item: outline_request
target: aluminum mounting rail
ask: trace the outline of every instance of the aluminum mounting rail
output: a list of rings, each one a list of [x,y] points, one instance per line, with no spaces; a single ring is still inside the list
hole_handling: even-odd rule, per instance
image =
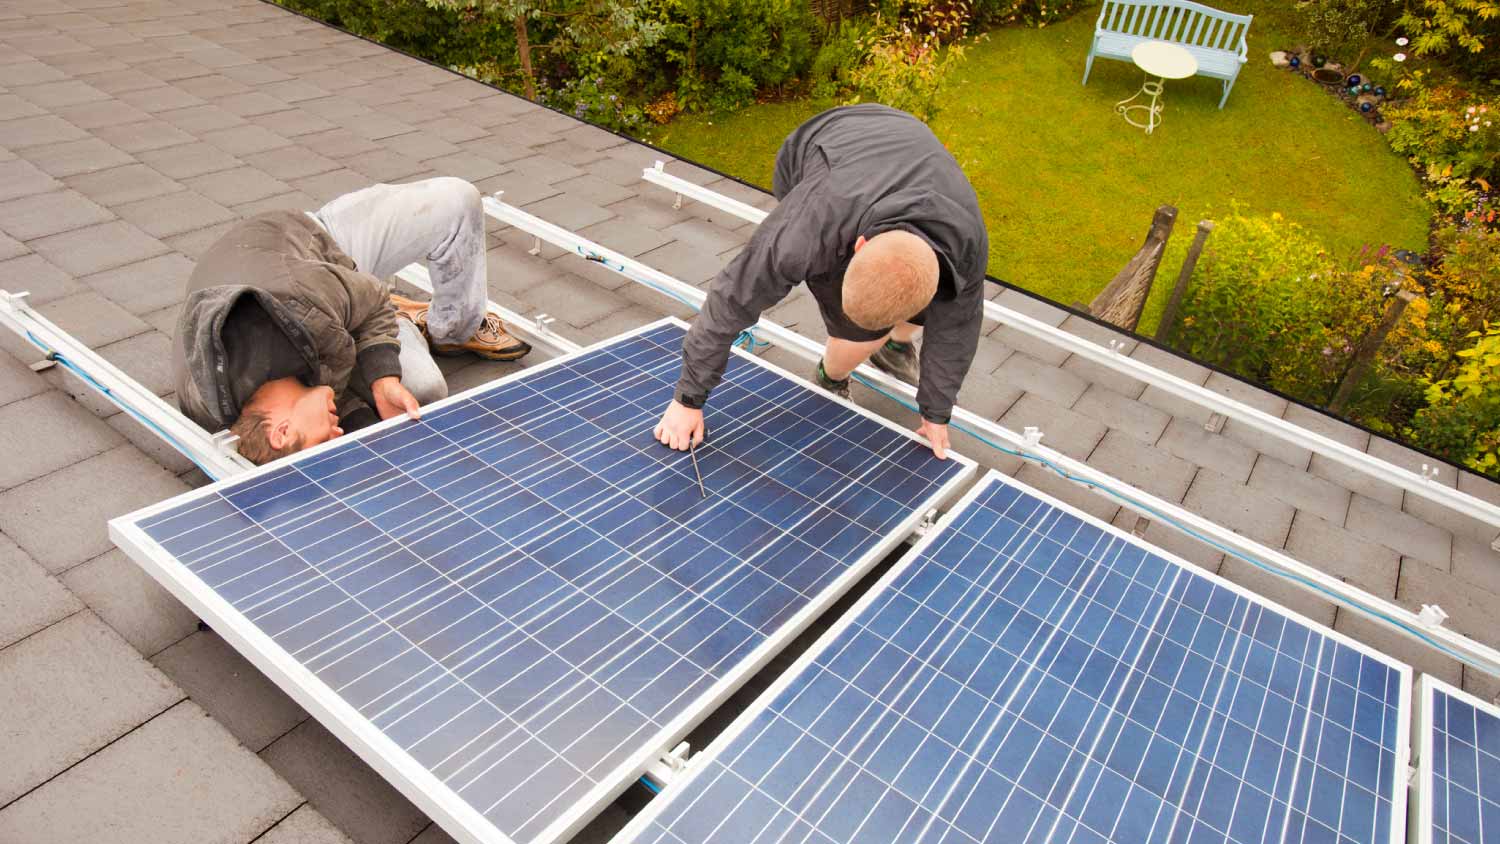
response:
[[[1500,651],[1446,628],[1430,613],[1418,614],[1348,584],[1339,579],[1189,511],[1179,505],[1154,496],[1039,443],[1042,435],[1033,428],[1020,435],[986,418],[956,406],[952,416],[954,424],[994,445],[1043,463],[1067,475],[1069,479],[1154,520],[1166,522],[1196,537],[1237,553],[1325,599],[1351,609],[1494,676],[1500,677]],[[502,201],[498,196],[484,198],[486,214],[534,237],[602,265],[635,282],[700,308],[707,296],[702,290]],[[754,328],[757,334],[810,361],[820,361],[824,345],[764,318]],[[866,381],[891,394],[913,401],[916,389],[866,364],[856,370]]]
[[[187,418],[182,413],[36,311],[25,301],[26,294],[0,290],[0,322],[45,353],[48,359],[63,363],[67,369],[146,426],[214,479],[232,477],[254,466],[234,450],[232,438],[212,435]]]
[[[1425,474],[1408,470],[1156,368],[1113,349],[1109,349],[992,301],[985,301],[985,316],[1023,333],[1206,408],[1215,413],[1308,450],[1344,466],[1400,488],[1500,530],[1500,506],[1436,482],[1438,467],[1424,467]],[[664,162],[658,161],[654,167],[644,168],[643,179],[677,193],[676,208],[684,196],[758,225],[769,213],[664,171]],[[1496,538],[1493,547],[1500,552],[1500,537]]]

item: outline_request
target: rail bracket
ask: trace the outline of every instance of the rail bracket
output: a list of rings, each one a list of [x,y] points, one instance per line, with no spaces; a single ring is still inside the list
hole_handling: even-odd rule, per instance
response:
[[[1430,629],[1441,628],[1449,615],[1439,606],[1434,604],[1423,604],[1418,615],[1418,621]]]
[[[689,742],[683,741],[671,749],[660,754],[647,768],[643,775],[660,789],[664,789],[685,772],[692,758]]]

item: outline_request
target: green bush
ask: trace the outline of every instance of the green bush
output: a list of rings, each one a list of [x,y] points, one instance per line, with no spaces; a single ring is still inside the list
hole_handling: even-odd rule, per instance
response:
[[[1069,17],[1085,8],[1094,5],[1095,0],[974,0],[970,5],[974,25],[978,28],[1000,25],[1021,24],[1028,26],[1042,27]]]
[[[1500,113],[1500,98],[1492,100],[1475,95],[1456,84],[1426,84],[1421,74],[1414,74],[1400,83],[1410,96],[1385,108],[1383,112],[1392,125],[1386,137],[1393,150],[1409,159],[1424,176],[1428,196],[1446,215],[1456,217],[1472,211],[1480,189],[1487,189],[1500,163],[1500,126],[1495,123]]]
[[[494,59],[498,24],[501,39],[508,37],[508,26],[479,14],[464,15],[459,10],[433,8],[421,0],[275,0],[279,5],[324,21],[359,35],[448,66],[476,65]]]
[[[829,30],[822,45],[818,49],[809,74],[812,97],[824,99],[838,95],[853,87],[853,72],[867,59],[873,28],[868,18],[853,18],[843,20]]]
[[[656,0],[654,12],[663,29],[661,56],[677,76],[676,89],[677,100],[685,110],[727,110],[751,103],[758,89],[782,87],[806,75],[814,58],[814,34],[819,26],[804,0]]]
[[[1312,235],[1280,215],[1248,216],[1236,213],[1219,223],[1193,275],[1175,342],[1187,353],[1312,403],[1327,403],[1348,365],[1357,346],[1383,312],[1382,294],[1398,279],[1391,261],[1382,253],[1361,254],[1349,267],[1342,267]]]
[[[1299,25],[1313,49],[1358,64],[1355,52],[1361,59],[1366,42],[1378,32],[1388,28],[1402,12],[1403,6],[1402,0],[1309,0],[1298,7]]]
[[[1470,468],[1493,475],[1500,475],[1500,325],[1471,335],[1473,346],[1457,353],[1462,362],[1457,373],[1451,378],[1432,382],[1428,390],[1428,406],[1417,413],[1407,436],[1417,445],[1461,461]]]

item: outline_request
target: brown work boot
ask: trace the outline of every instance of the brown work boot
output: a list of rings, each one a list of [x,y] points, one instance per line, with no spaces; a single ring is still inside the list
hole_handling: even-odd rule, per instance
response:
[[[446,356],[455,356],[467,353],[490,360],[501,361],[517,360],[530,352],[531,348],[528,344],[508,334],[500,317],[494,313],[486,313],[480,326],[469,340],[459,344],[433,344],[429,336],[429,345],[434,354]],[[423,326],[425,334],[425,312]]]
[[[424,338],[428,338],[427,323],[427,316],[430,303],[412,299],[393,293],[390,298],[399,318],[404,318],[412,322],[420,331]]]

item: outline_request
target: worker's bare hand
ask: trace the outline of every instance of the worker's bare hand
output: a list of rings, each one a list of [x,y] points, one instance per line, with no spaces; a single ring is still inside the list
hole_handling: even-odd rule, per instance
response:
[[[377,413],[382,420],[388,419],[403,414],[412,419],[420,418],[419,404],[415,398],[401,383],[399,377],[389,376],[374,380],[371,384],[371,391],[375,400]]]
[[[937,424],[929,421],[924,418],[916,430],[917,434],[927,440],[932,448],[934,455],[941,460],[946,460],[946,452],[949,447],[949,437],[948,426],[944,424]]]
[[[654,430],[654,436],[661,443],[677,450],[686,450],[703,442],[705,429],[702,410],[686,407],[674,399],[668,407],[659,423]]]

